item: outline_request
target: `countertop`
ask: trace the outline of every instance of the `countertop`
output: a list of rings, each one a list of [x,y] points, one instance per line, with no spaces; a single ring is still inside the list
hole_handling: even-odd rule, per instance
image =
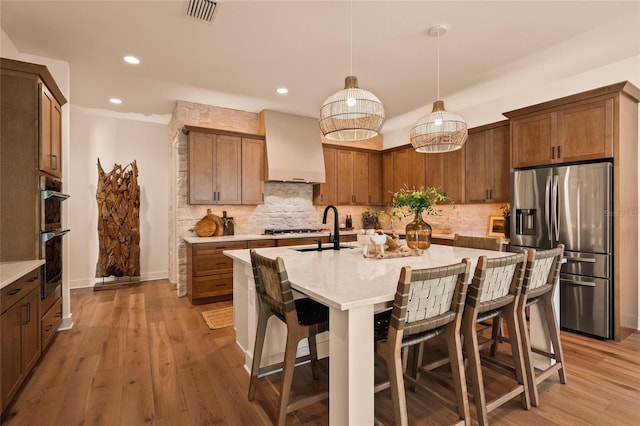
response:
[[[28,273],[32,271],[45,263],[45,259],[39,259],[35,260],[20,261],[4,262],[0,262],[0,289],[1,289]]]
[[[239,234],[223,236],[209,237],[201,237],[195,236],[182,238],[187,242],[193,244],[203,243],[224,242],[258,240],[272,240],[296,238],[301,238],[328,237],[330,232],[328,231],[322,231],[324,232],[310,233],[298,233],[273,235],[255,234]],[[453,234],[433,234],[432,238],[453,240]],[[353,230],[349,231],[340,231],[340,235],[353,235],[358,234],[358,230]],[[396,232],[400,235],[404,235],[404,231],[396,230],[382,230],[383,232],[388,233]]]

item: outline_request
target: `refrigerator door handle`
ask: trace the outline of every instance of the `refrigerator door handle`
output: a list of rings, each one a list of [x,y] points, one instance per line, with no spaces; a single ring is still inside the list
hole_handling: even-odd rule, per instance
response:
[[[598,285],[594,282],[588,281],[577,281],[560,278],[560,283],[565,284],[575,285],[587,287],[595,287]]]
[[[555,241],[559,241],[559,220],[558,213],[559,215],[558,206],[558,179],[559,181],[558,175],[554,175],[553,179],[554,179],[553,183],[552,196],[552,207],[551,205],[552,210],[553,226],[555,230]]]
[[[596,263],[596,259],[592,258],[566,258],[568,263],[569,262],[588,263]]]
[[[545,188],[545,219],[547,226],[547,234],[549,241],[552,239],[551,221],[550,214],[550,205],[549,207],[550,200],[551,182],[552,176],[547,176]]]

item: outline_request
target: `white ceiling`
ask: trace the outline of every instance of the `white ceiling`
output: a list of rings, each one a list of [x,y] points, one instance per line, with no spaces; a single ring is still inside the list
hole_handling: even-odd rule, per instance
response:
[[[327,96],[342,88],[349,71],[349,1],[256,1],[222,0],[213,24],[202,23],[184,15],[186,1],[0,1],[1,27],[20,52],[67,61],[71,71],[71,103],[81,107],[147,114],[171,114],[178,99],[258,112],[265,108],[314,117]],[[375,93],[384,103],[388,119],[430,105],[436,98],[436,39],[426,34],[431,25],[444,24],[450,29],[440,40],[441,63],[440,92],[442,98],[524,68],[541,70],[559,63],[568,76],[640,54],[640,1],[531,1],[353,1],[353,73],[359,78],[360,86]],[[139,57],[143,63],[134,67],[123,62],[122,57],[129,54]],[[117,107],[108,102],[109,97],[119,97],[125,102]],[[276,87],[288,86],[289,95],[276,95]]]

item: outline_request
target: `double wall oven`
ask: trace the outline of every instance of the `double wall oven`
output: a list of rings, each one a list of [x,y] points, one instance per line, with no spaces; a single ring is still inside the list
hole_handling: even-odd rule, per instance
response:
[[[45,278],[42,282],[41,294],[41,298],[44,299],[52,293],[62,282],[62,278],[63,262],[62,258],[63,246],[63,236],[69,232],[69,229],[62,229],[62,204],[70,196],[62,192],[62,181],[46,176],[40,176],[40,192],[41,196],[40,215],[40,255],[41,259],[45,259]]]

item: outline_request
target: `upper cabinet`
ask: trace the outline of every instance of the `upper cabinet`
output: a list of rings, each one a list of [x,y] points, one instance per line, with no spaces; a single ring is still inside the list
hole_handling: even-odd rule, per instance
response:
[[[60,104],[55,98],[49,89],[43,84],[39,84],[40,94],[40,130],[39,145],[40,149],[39,162],[39,166],[40,170],[61,179],[62,175],[62,138],[61,133],[62,117]]]
[[[191,126],[186,125],[182,131],[188,135],[188,194],[189,204],[244,204],[253,205],[262,204],[264,196],[265,154],[264,140],[259,136]]]
[[[319,205],[335,204],[340,205],[376,205],[381,204],[380,196],[382,167],[380,153],[357,149],[352,149],[325,145],[323,149],[325,165],[325,183],[314,185],[314,204]]]
[[[604,95],[589,99],[581,96],[559,100],[555,103],[551,102],[548,108],[535,106],[505,113],[511,120],[512,167],[517,168],[541,165],[598,159],[612,158],[614,146],[614,97]]]
[[[510,153],[509,122],[505,120],[500,122],[487,125],[469,130],[469,137],[465,144],[466,155],[465,166],[465,202],[470,203],[495,202],[507,202],[510,198]]]
[[[263,204],[264,200],[265,160],[265,140],[249,138],[242,138],[242,205],[256,205]]]
[[[458,203],[464,203],[465,187],[465,157],[466,145],[460,149],[450,152],[434,154],[424,154],[426,157],[426,186],[438,188],[440,192],[448,197],[451,202]]]
[[[313,201],[315,205],[332,205],[337,204],[337,156],[338,150],[335,148],[324,146],[323,148],[323,152],[325,168],[325,183],[317,184],[313,186]]]

